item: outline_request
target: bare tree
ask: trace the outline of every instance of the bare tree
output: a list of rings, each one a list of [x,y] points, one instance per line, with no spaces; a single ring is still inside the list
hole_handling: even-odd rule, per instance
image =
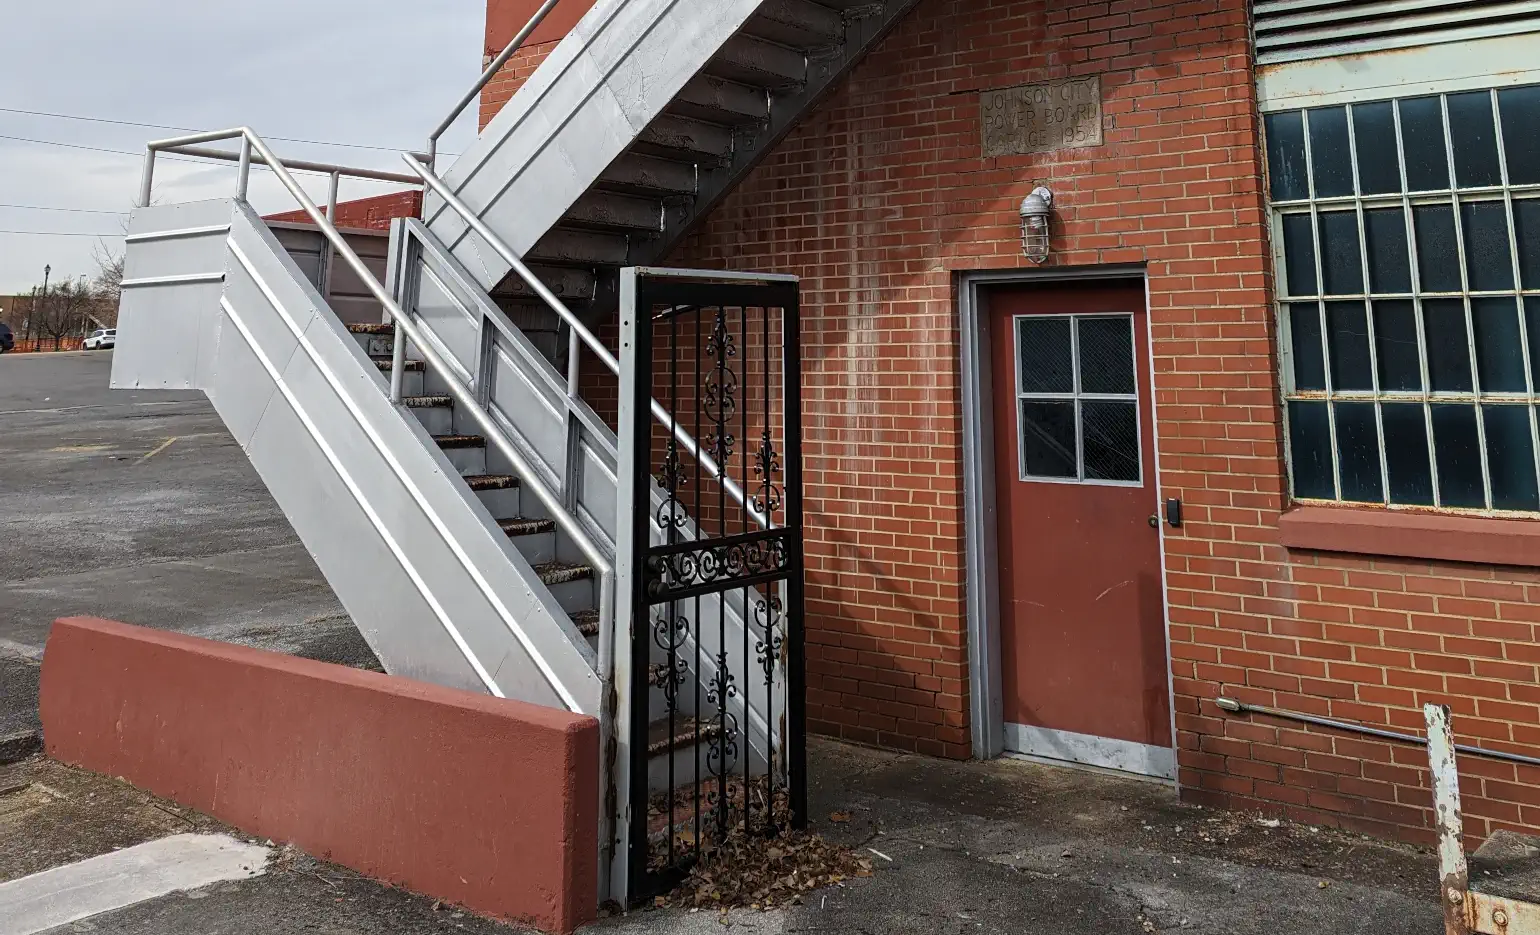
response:
[[[90,316],[99,327],[110,328],[116,326],[121,294],[125,257],[123,253],[114,253],[100,241],[93,250],[93,258],[97,265],[97,272],[91,281],[91,288],[96,298]]]
[[[41,337],[52,338],[55,349],[59,347],[64,337],[83,333],[97,301],[96,292],[86,278],[82,277],[77,281],[65,280],[55,286],[50,286],[47,295],[39,295],[33,316],[34,322],[33,330]]]

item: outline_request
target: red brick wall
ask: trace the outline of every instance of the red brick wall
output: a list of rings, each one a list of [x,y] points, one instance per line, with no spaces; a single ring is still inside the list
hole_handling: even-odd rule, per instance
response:
[[[803,277],[810,586],[810,714],[816,729],[849,739],[959,757],[969,755],[958,335],[953,281],[957,271],[1023,266],[1016,205],[1035,184],[1048,184],[1059,197],[1052,265],[1147,262],[1165,481],[1194,506],[1193,536],[1226,541],[1206,511],[1279,506],[1277,430],[1267,326],[1267,281],[1245,7],[1240,1],[1082,3],[925,1],[705,224],[673,262],[794,272]],[[1106,145],[1047,156],[981,157],[978,103],[984,89],[1090,75],[1102,76]],[[1182,709],[1195,708],[1189,663],[1182,662]]]
[[[1267,245],[1245,3],[1240,0],[1086,2],[927,0],[726,200],[672,259],[675,265],[767,269],[803,276],[808,503],[810,716],[816,730],[849,739],[956,757],[969,755],[956,273],[1022,266],[1015,205],[1037,183],[1057,192],[1053,266],[1143,262],[1147,268],[1163,495],[1183,498],[1188,523],[1165,538],[1181,783],[1187,798],[1423,840],[1431,827],[1424,751],[1259,718],[1232,718],[1212,706],[1216,695],[1416,732],[1424,701],[1450,702],[1464,738],[1517,749],[1540,744],[1540,653],[1533,628],[1540,575],[1514,569],[1292,552],[1278,544],[1277,518],[1285,507]],[[1100,74],[1106,115],[1105,146],[1044,156],[980,157],[978,98],[980,90]],[[1502,826],[1540,827],[1540,771],[1462,758],[1468,831],[1477,839]]]
[[[338,203],[334,224],[342,228],[389,231],[392,219],[400,217],[421,217],[422,192],[416,189]],[[309,217],[302,209],[264,217],[266,221],[300,223],[309,223]],[[327,205],[321,205],[322,212],[326,213]]]
[[[593,5],[594,0],[562,0],[526,40],[523,48],[516,52],[482,92],[478,127],[483,129],[556,45]],[[544,0],[489,0],[485,34],[484,66],[497,56],[528,22]]]

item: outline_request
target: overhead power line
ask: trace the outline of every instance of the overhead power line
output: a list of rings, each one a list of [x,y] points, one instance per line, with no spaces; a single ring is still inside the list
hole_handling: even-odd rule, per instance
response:
[[[46,145],[143,159],[145,152],[135,152],[70,143],[58,141],[0,134],[0,139],[39,145]],[[219,165],[217,161],[163,154],[157,156],[157,161],[162,160],[201,165]],[[328,173],[302,169],[289,169],[291,173],[312,175],[326,177]],[[251,168],[272,171],[266,164],[253,162]],[[380,180],[348,177],[351,182],[376,182]]]
[[[49,206],[0,203],[0,208],[11,209],[34,210],[75,213],[127,216],[128,212]]]
[[[22,115],[161,130],[170,130],[193,133],[200,132],[197,128],[193,128],[72,114],[38,111],[16,108],[0,107],[0,113],[9,113]],[[265,138],[277,141],[387,152],[400,152],[407,151],[408,147],[379,146],[364,144],[314,140],[281,136],[269,136]],[[444,152],[444,156],[459,155]]]
[[[0,230],[0,234],[36,236],[90,237],[98,237],[119,238],[125,236],[122,232],[110,233],[68,232],[35,231],[19,230]]]

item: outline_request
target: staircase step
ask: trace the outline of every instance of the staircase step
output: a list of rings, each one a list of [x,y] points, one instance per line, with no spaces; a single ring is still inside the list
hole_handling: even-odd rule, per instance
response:
[[[696,154],[721,160],[730,156],[735,146],[731,127],[665,113],[654,120],[639,136],[635,145],[643,152],[658,154]]]
[[[710,740],[721,735],[723,731],[720,722],[712,720],[700,722],[693,718],[676,718],[671,731],[667,718],[649,724],[647,750],[648,755],[654,756],[692,747],[698,743]]]
[[[505,534],[511,537],[535,535],[552,532],[556,529],[556,524],[554,520],[548,519],[521,517],[513,517],[497,520],[498,524]]]
[[[633,230],[657,233],[662,230],[662,205],[653,199],[603,191],[591,191],[584,194],[565,214],[563,220],[568,226],[585,227],[626,231]]]
[[[712,122],[734,124],[752,124],[769,119],[769,98],[764,89],[708,75],[700,75],[690,81],[669,106],[669,112]]]
[[[442,449],[455,449],[484,448],[486,444],[485,436],[477,435],[453,434],[433,435],[434,442]]]
[[[520,486],[518,478],[512,475],[500,474],[465,475],[464,479],[473,492],[514,489]]]
[[[386,323],[351,323],[346,326],[348,331],[353,334],[364,335],[393,335],[395,331],[395,325]]]
[[[647,195],[694,195],[698,186],[695,164],[634,153],[626,153],[600,176],[598,185],[608,190]]]
[[[839,11],[812,0],[768,0],[745,26],[745,32],[753,36],[804,51],[836,44],[844,38],[844,21]]]
[[[421,371],[425,370],[425,362],[421,360],[408,359],[403,362],[403,371]],[[393,370],[393,361],[389,358],[374,358],[374,362],[379,370],[387,372]]]
[[[568,301],[591,301],[595,293],[596,278],[591,270],[562,267],[532,267],[531,271],[557,296]],[[516,272],[504,280],[492,294],[494,299],[510,296],[521,297],[532,297],[537,294]]]
[[[453,397],[448,395],[428,395],[426,396],[411,396],[401,398],[402,405],[408,408],[451,408],[455,405]]]
[[[548,587],[593,577],[594,569],[590,566],[585,564],[554,561],[534,566],[534,570],[543,583]]]
[[[718,55],[707,64],[705,70],[708,74],[766,88],[790,88],[802,83],[807,77],[807,59],[804,53],[745,34],[739,34],[726,42]]]
[[[607,232],[556,227],[539,240],[529,252],[529,257],[556,263],[568,263],[586,266],[624,266],[629,255],[628,242],[625,236]]]
[[[598,611],[590,609],[572,612],[569,616],[580,634],[587,638],[597,637],[600,632],[600,621]]]

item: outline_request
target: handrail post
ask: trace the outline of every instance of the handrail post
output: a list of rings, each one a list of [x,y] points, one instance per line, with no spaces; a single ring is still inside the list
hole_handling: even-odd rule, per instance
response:
[[[569,326],[567,373],[567,391],[569,399],[575,400],[581,396],[580,388],[581,344],[577,336]]]
[[[399,321],[393,318],[394,325],[392,351],[392,368],[390,380],[390,399],[393,404],[400,404],[403,397],[403,391],[406,337]]]
[[[147,151],[142,175],[138,207],[150,207],[152,194],[153,180],[157,150],[151,146]]]
[[[241,143],[239,160],[236,199],[240,201],[248,200],[251,159],[251,139],[243,134],[241,139]]]
[[[326,300],[331,301],[332,270],[335,260],[336,252],[329,239],[323,238],[325,242],[325,255],[322,270],[322,281],[319,285]],[[330,173],[328,191],[328,203],[326,213],[327,220],[334,228],[338,227],[336,219],[340,185],[340,172],[334,171]]]

